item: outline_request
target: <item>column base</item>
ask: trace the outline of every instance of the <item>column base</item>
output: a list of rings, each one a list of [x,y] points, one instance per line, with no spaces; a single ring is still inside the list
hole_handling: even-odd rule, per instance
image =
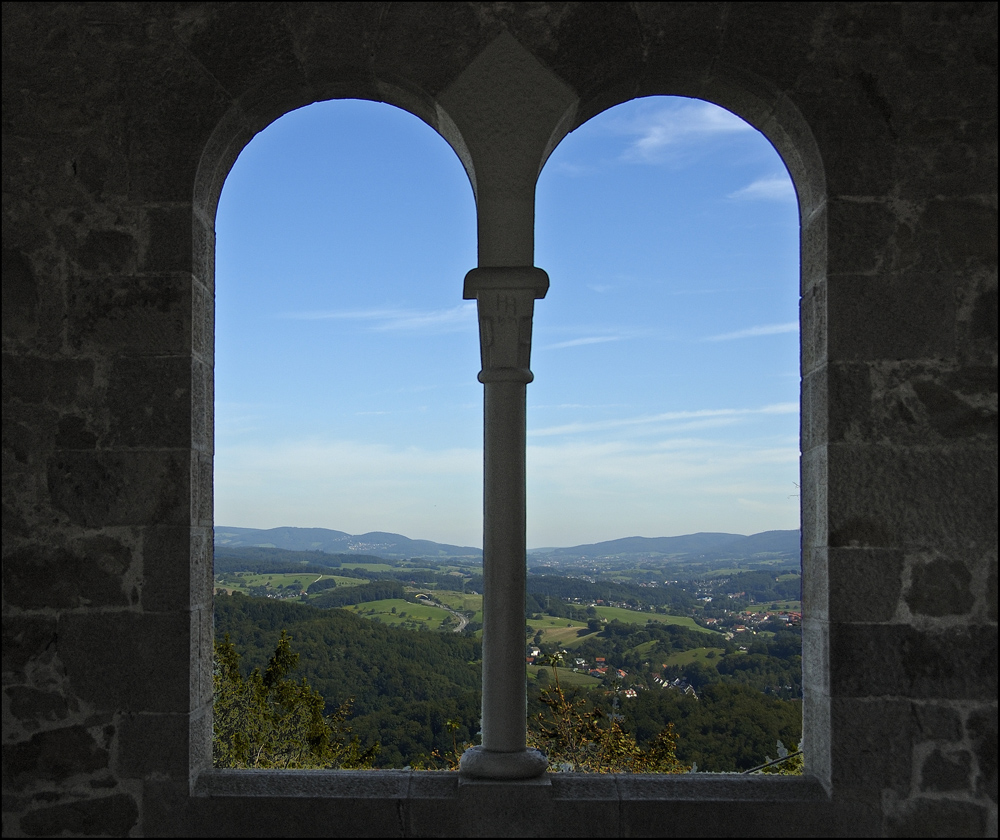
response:
[[[475,746],[465,751],[460,758],[459,773],[472,778],[503,780],[529,779],[542,775],[549,765],[546,758],[539,750],[530,749],[514,752],[498,752],[486,750],[481,746]]]

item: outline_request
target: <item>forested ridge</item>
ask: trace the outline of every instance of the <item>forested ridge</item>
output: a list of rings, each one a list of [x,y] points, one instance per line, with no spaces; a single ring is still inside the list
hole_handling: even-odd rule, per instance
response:
[[[243,658],[240,666],[248,673],[255,667],[265,668],[283,630],[287,630],[293,649],[300,654],[298,676],[304,676],[326,701],[328,714],[353,697],[351,728],[364,748],[378,741],[382,746],[376,767],[401,767],[434,749],[451,750],[452,736],[444,724],[449,720],[459,720],[458,740],[471,740],[478,727],[481,691],[481,644],[476,638],[447,634],[407,631],[385,626],[337,609],[323,609],[293,602],[235,596],[216,595],[216,637],[227,634]]]
[[[433,751],[446,755],[458,744],[475,741],[479,726],[481,679],[481,645],[475,635],[404,630],[343,611],[294,602],[237,595],[216,595],[216,638],[227,635],[242,658],[243,672],[265,667],[284,629],[300,659],[295,677],[303,677],[325,698],[327,715],[353,699],[350,727],[363,750],[381,743],[375,767],[426,766]],[[746,651],[722,640],[721,633],[711,637],[718,648],[718,659],[699,659],[663,670],[666,678],[683,679],[699,692],[696,698],[654,681],[649,664],[678,652],[705,648],[705,631],[650,623],[644,627],[613,621],[590,633],[574,649],[573,656],[607,659],[613,673],[620,668],[630,673],[626,681],[611,677],[590,688],[574,688],[591,708],[600,708],[605,715],[624,713],[623,727],[645,748],[667,724],[673,724],[679,761],[706,771],[742,771],[762,763],[767,755],[774,755],[778,738],[791,747],[801,739],[801,703],[782,699],[774,694],[773,686],[786,686],[797,698],[800,684],[800,636],[790,631],[758,636]],[[528,685],[529,717],[543,711],[540,697],[549,683],[544,667]],[[388,590],[396,591],[397,580],[381,581]],[[344,594],[380,583],[342,588]],[[640,689],[626,696],[626,686]]]

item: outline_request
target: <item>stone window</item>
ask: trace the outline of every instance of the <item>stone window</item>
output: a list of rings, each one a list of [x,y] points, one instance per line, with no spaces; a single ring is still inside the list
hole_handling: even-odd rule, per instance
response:
[[[549,289],[547,273],[533,265],[534,186],[541,165],[575,120],[576,97],[509,36],[500,36],[438,99],[438,111],[428,117],[456,150],[469,173],[477,198],[479,266],[467,272],[463,296],[478,303],[482,369],[478,377],[484,386],[484,652],[482,744],[464,754],[458,776],[467,786],[519,784],[555,785],[566,793],[577,782],[544,773],[545,757],[525,747],[525,708],[523,640],[525,525],[525,387],[533,379],[529,368],[533,303]],[[796,180],[805,244],[802,272],[804,294],[803,339],[804,374],[814,356],[809,284],[822,276],[808,246],[822,243],[822,220],[815,217],[815,202],[822,198],[821,183],[809,179],[808,168],[775,114],[755,114],[755,106],[720,101],[761,129],[781,149]],[[430,797],[446,794],[453,782],[431,773],[425,783],[389,772],[382,783],[368,776],[340,772],[326,782],[342,795],[366,796],[375,787],[403,783],[407,800],[423,785]],[[272,792],[301,790],[302,780],[291,776],[240,777],[221,771],[201,774],[197,789],[211,796],[248,794],[265,783]],[[679,780],[637,778],[626,782],[616,777],[604,781],[587,780],[596,801],[606,797],[621,800],[624,783],[635,796],[672,797]],[[814,774],[789,787],[784,780],[764,782],[768,797],[797,800],[821,797],[822,787]],[[823,767],[823,714],[808,719],[812,729],[804,745],[814,770]],[[682,783],[697,798],[728,797],[720,780],[686,778]],[[813,639],[803,658],[813,663],[804,681],[821,679],[825,667]],[[806,539],[809,532],[809,497],[815,490],[808,476],[804,482]],[[809,406],[804,404],[803,430],[810,428]],[[483,101],[496,101],[495,111],[483,111]],[[531,113],[523,112],[524,100],[533,102]],[[809,438],[803,433],[804,452]]]

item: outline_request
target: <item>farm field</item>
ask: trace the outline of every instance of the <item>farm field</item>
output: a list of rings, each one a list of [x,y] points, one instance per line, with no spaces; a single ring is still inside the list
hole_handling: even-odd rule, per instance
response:
[[[230,592],[239,591],[245,594],[252,588],[264,586],[277,591],[279,587],[286,590],[291,589],[305,589],[314,581],[332,579],[336,580],[338,586],[349,586],[363,584],[367,580],[341,575],[333,575],[310,573],[272,574],[253,574],[240,572],[216,575],[214,586],[218,588],[224,588]]]
[[[590,688],[601,684],[602,679],[580,672],[575,672],[568,668],[561,666],[558,670],[559,683],[563,686],[574,686]],[[536,680],[539,670],[549,671],[550,682],[554,682],[551,678],[551,668],[545,666],[527,665],[528,680]]]
[[[722,649],[705,647],[692,649],[671,654],[661,659],[655,664],[665,666],[677,666],[684,667],[697,662],[702,662],[706,664],[713,664],[723,657]],[[745,655],[741,653],[732,655]],[[715,656],[710,656],[713,652]]]
[[[629,624],[644,625],[649,621],[682,626],[694,630],[714,635],[719,632],[699,626],[691,617],[684,616],[668,615],[650,612],[644,612],[614,607],[597,606],[596,610],[599,616],[609,621],[616,620]]]
[[[783,600],[759,604],[751,605],[746,608],[746,611],[755,613],[762,612],[772,612],[776,610],[790,612],[801,612],[802,608],[801,601],[795,600]]]
[[[366,602],[340,608],[352,612],[358,616],[393,626],[415,629],[423,628],[433,631],[448,629],[449,625],[455,625],[455,619],[452,614],[438,607],[414,603],[401,599],[384,599],[377,601]]]
[[[427,590],[413,589],[414,592],[423,591],[433,599],[457,611],[465,613],[471,613],[470,622],[482,622],[482,605],[483,597],[480,593],[475,595],[452,590]]]

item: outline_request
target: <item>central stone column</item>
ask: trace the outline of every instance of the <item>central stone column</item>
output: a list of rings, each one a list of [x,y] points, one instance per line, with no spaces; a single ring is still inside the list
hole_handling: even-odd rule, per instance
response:
[[[480,331],[482,368],[478,378],[484,385],[484,576],[482,745],[466,751],[460,760],[460,772],[471,777],[498,779],[524,779],[539,776],[546,770],[547,760],[539,751],[526,748],[525,592],[526,560],[525,476],[526,386],[534,377],[529,368],[533,301],[545,296],[549,284],[547,274],[537,267],[477,267],[465,277],[464,298],[477,300]]]

